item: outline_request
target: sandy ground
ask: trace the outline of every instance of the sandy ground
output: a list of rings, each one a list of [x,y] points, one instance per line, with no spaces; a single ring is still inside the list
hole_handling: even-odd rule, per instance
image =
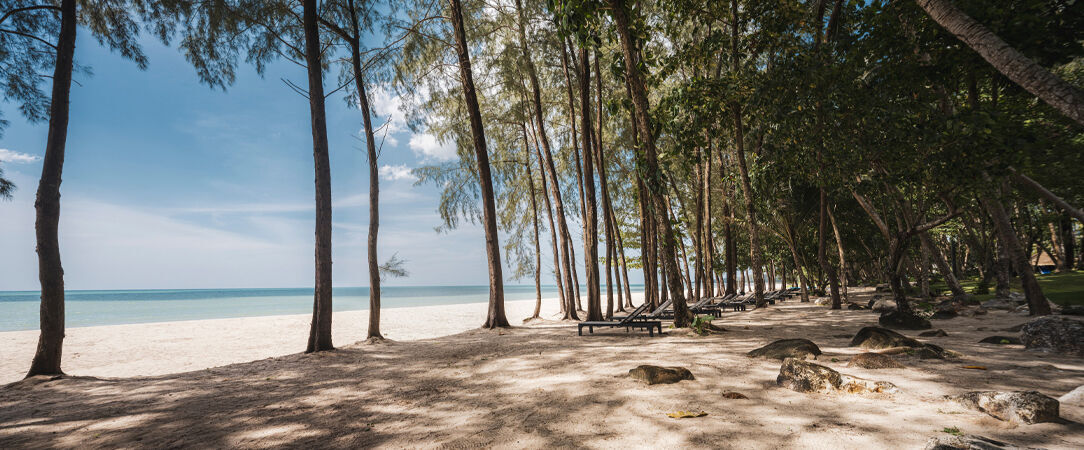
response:
[[[302,318],[264,318],[110,327],[71,330],[69,352],[83,355],[81,364],[69,358],[68,370],[79,377],[16,383],[0,389],[0,448],[85,447],[405,447],[770,448],[917,448],[949,426],[1023,446],[1084,449],[1084,415],[1079,408],[1062,406],[1064,422],[1014,426],[943,400],[941,396],[973,390],[1035,390],[1057,397],[1084,383],[1084,360],[1027,351],[1020,346],[977,344],[978,340],[1027,319],[1005,312],[933,322],[950,336],[922,339],[964,354],[961,359],[945,361],[900,357],[905,369],[869,370],[845,367],[849,358],[863,350],[846,346],[860,327],[876,323],[876,314],[788,302],[768,309],[725,314],[717,323],[729,331],[705,337],[672,330],[662,337],[613,330],[579,338],[573,325],[550,322],[500,331],[470,330],[439,338],[343,346],[337,351],[310,355],[294,354],[200,370],[147,377],[95,378],[81,375],[118,375],[196,369],[243,354],[264,355],[297,349],[307,326]],[[866,395],[801,394],[775,385],[779,361],[747,358],[744,353],[778,338],[812,338],[825,353],[818,362],[849,374],[896,383],[901,393]],[[387,335],[406,340],[413,328],[467,330],[481,321],[483,310],[457,305],[455,316],[385,312]],[[670,385],[647,386],[627,378],[627,371],[640,364],[685,366],[697,379]],[[3,358],[5,374],[25,365],[23,345],[15,333],[0,334],[4,350],[18,348],[17,363]],[[337,324],[358,327],[358,334],[338,333],[339,344],[360,338],[362,321],[340,313]],[[513,322],[530,314],[530,302],[508,304]],[[706,417],[673,420],[664,414],[680,410],[708,412]],[[729,400],[720,395],[727,390],[744,393],[749,400]],[[964,369],[971,364],[985,366],[988,370]],[[181,335],[190,341],[172,342]]]
[[[148,376],[190,371],[296,353],[305,350],[311,318],[310,314],[273,316],[68,328],[64,342],[63,368],[67,373],[82,376],[111,377]],[[477,328],[484,323],[488,305],[484,303],[382,309],[381,332],[387,338],[395,341],[424,339],[450,335]],[[28,369],[38,341],[39,331],[0,332],[0,385],[23,379]],[[366,339],[368,311],[335,312],[332,320],[334,344],[339,347]],[[535,301],[506,301],[506,315],[515,326],[533,314]],[[557,299],[545,298],[542,311],[551,315],[558,311]]]

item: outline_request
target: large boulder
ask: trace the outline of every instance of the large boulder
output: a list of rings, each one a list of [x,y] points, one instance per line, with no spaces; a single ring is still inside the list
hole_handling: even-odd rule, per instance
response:
[[[1029,424],[1058,421],[1059,417],[1059,402],[1055,399],[1035,391],[1018,391],[1010,392],[988,391],[974,391],[959,395],[946,397],[969,408],[984,412],[1001,420],[1017,423]]]
[[[949,335],[942,329],[936,329],[938,330],[933,330],[921,332],[918,336],[923,337],[945,337]]]
[[[913,313],[908,313],[897,311],[884,312],[880,317],[878,321],[880,325],[889,328],[915,330],[930,329],[932,326],[929,320]]]
[[[681,367],[664,367],[648,365],[641,365],[629,371],[629,376],[634,379],[643,381],[650,385],[659,384],[669,384],[676,383],[683,380],[691,380],[695,379],[688,369]]]
[[[846,367],[858,367],[868,369],[881,369],[902,368],[906,367],[890,356],[882,354],[869,352],[859,354],[852,358]]]
[[[866,393],[893,393],[899,391],[892,383],[872,381],[842,374],[828,367],[793,358],[787,358],[783,362],[776,380],[778,384],[798,392],[811,393],[815,392],[828,393],[836,392],[861,394]]]
[[[746,356],[777,359],[782,360],[786,358],[814,359],[822,353],[818,346],[813,342],[807,339],[785,339],[775,341],[763,347],[748,352]]]
[[[922,343],[916,340],[905,336],[895,331],[880,327],[870,326],[861,329],[853,338],[850,344],[851,347],[860,347],[870,349],[884,349],[896,347],[910,347],[914,348],[923,347]]]
[[[957,436],[950,435],[929,438],[923,450],[1024,450],[1025,448],[981,436],[973,435],[959,435]]]
[[[876,312],[882,313],[887,312],[896,311],[897,306],[895,301],[887,298],[882,298],[875,296],[867,303],[867,308]]]
[[[796,391],[805,393],[816,392],[831,392],[837,389],[842,383],[841,374],[833,369],[820,365],[793,358],[789,358],[784,360],[776,381],[780,385]]]
[[[1065,317],[1051,316],[1044,316],[1030,320],[1021,329],[1021,340],[1027,349],[1035,349],[1076,356],[1084,356],[1084,322]]]

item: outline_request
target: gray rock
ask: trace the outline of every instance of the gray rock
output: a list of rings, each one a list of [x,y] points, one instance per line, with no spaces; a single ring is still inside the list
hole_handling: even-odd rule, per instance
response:
[[[898,311],[885,312],[880,316],[878,321],[880,325],[889,328],[915,330],[929,329],[933,327],[928,320],[913,313],[906,313]]]
[[[945,331],[941,329],[936,329],[938,330],[933,330],[921,332],[918,336],[923,337],[945,337],[949,335]]]
[[[1028,321],[1021,329],[1021,340],[1027,349],[1040,349],[1057,353],[1079,356],[1084,356],[1084,322],[1065,317],[1051,316],[1043,316]]]
[[[980,315],[986,315],[989,311],[985,308],[980,306],[980,307],[964,309],[960,311],[960,315],[966,317],[972,317]]]
[[[1009,344],[1016,345],[1023,344],[1019,338],[1008,336],[989,336],[979,341],[979,343],[984,343],[1001,345],[1005,345]]]
[[[831,393],[835,392],[860,394],[865,393],[894,393],[899,391],[892,383],[872,381],[842,374],[828,367],[793,358],[787,358],[783,362],[776,380],[778,384],[798,392],[810,393],[814,392]]]
[[[748,352],[746,356],[777,359],[782,360],[786,358],[814,359],[822,353],[818,346],[813,342],[807,339],[785,339],[775,341],[763,347]]]
[[[897,306],[895,301],[890,299],[884,298],[879,298],[875,296],[867,305],[867,308],[872,310],[876,312],[886,312],[895,311]]]
[[[870,353],[869,352],[859,354],[852,358],[846,367],[858,367],[868,369],[879,369],[904,368],[905,366],[890,356],[877,353]]]
[[[1063,404],[1078,406],[1084,407],[1084,385],[1082,385],[1065,394],[1058,398],[1059,402]]]
[[[921,342],[903,335],[895,331],[880,327],[875,327],[871,326],[862,328],[854,337],[849,345],[852,347],[860,347],[870,349],[883,349],[897,347],[907,347],[918,348],[924,346]]]
[[[688,369],[681,367],[664,367],[648,365],[641,365],[629,371],[629,376],[634,379],[643,381],[650,385],[659,384],[669,384],[676,383],[683,380],[693,380],[694,378]]]
[[[941,436],[929,438],[923,450],[1022,450],[1026,447],[1021,447],[981,436],[973,435],[963,435],[959,436]]]
[[[1017,423],[1029,424],[1058,421],[1059,417],[1059,402],[1055,399],[1035,391],[1018,391],[1010,392],[988,391],[974,391],[955,396],[947,396],[948,399],[955,401],[966,407],[980,411],[1001,420]]]

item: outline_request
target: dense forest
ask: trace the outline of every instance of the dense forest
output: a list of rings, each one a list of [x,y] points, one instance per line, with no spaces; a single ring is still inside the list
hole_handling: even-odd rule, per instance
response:
[[[360,111],[370,184],[368,257],[371,288],[369,337],[379,340],[380,277],[403,272],[399,261],[378,258],[380,126],[371,112],[369,91],[388,89],[408,99],[410,122],[457,146],[458,159],[414,169],[419,183],[439,186],[442,229],[474,222],[484,228],[491,294],[485,328],[507,327],[502,284],[510,278],[557,285],[564,320],[602,320],[633,307],[629,273],[642,270],[646,303],[673,301],[676,327],[687,327],[693,318],[685,302],[749,290],[763,308],[765,291],[798,285],[802,301],[828,296],[832,308],[845,307],[849,286],[887,283],[901,316],[921,315],[923,299],[1022,290],[1032,315],[1050,314],[1051,307],[1035,278],[1044,257],[1060,272],[1084,264],[1081,242],[1084,198],[1084,6],[1072,0],[989,2],[974,0],[856,1],[410,0],[382,3],[365,0],[5,0],[0,10],[0,78],[7,114],[48,123],[48,139],[35,203],[41,301],[41,336],[30,374],[59,374],[64,333],[64,283],[58,235],[61,181],[73,74],[81,73],[75,35],[85,33],[142,68],[149,64],[137,42],[144,32],[178,48],[208,87],[228,89],[243,64],[265,74],[271,61],[287,60],[307,68],[307,83],[289,85],[309,101],[315,178],[315,292],[308,352],[330,350],[332,309],[331,196],[328,132],[325,116],[325,100],[338,95]],[[0,177],[0,195],[9,196],[15,186]],[[963,279],[978,279],[977,287],[964,290]]]

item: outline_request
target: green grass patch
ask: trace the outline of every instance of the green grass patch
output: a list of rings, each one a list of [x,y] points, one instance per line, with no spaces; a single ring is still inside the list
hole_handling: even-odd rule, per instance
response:
[[[1060,305],[1084,305],[1084,271],[1074,271],[1065,273],[1053,273],[1045,275],[1038,275],[1037,278],[1044,293],[1050,301]],[[959,281],[966,292],[972,292],[978,286],[980,279],[970,279]],[[949,292],[947,286],[942,280],[931,284],[931,291],[945,293]],[[994,297],[993,291],[994,287],[990,286],[991,294],[974,295],[978,300],[984,301]],[[1019,278],[1014,278],[1011,282],[1013,292],[1021,292]]]

